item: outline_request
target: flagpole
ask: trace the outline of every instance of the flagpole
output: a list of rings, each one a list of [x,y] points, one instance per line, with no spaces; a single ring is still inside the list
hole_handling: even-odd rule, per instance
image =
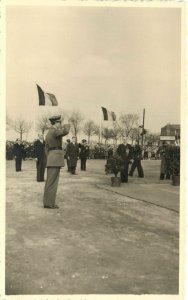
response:
[[[34,137],[36,134],[36,101],[34,101]],[[37,88],[37,84],[35,81],[35,85]]]
[[[99,144],[101,144],[101,140],[102,130],[102,111],[101,109],[100,115],[100,119],[99,132]]]

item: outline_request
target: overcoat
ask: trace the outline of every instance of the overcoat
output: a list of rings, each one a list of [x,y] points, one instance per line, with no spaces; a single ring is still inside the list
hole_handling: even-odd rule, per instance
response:
[[[132,148],[130,144],[124,145],[125,144],[120,144],[117,149],[117,153],[125,162],[129,162],[132,157]]]
[[[70,167],[75,167],[77,164],[77,159],[79,156],[79,146],[76,142],[74,145],[71,141],[67,146],[67,159],[69,156],[68,162]]]
[[[64,151],[62,148],[62,137],[68,134],[69,132],[70,125],[68,124],[64,124],[66,125],[62,125],[60,128],[56,129],[54,127],[50,128],[46,136],[45,141],[45,149],[47,157],[47,167],[62,167],[65,165],[64,162]]]
[[[40,160],[41,159],[43,159],[45,155],[45,143],[40,141],[39,138],[34,144],[34,157]]]

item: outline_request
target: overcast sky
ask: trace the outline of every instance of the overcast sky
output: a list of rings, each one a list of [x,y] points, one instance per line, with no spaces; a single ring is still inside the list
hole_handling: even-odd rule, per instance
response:
[[[37,83],[47,92],[55,94],[62,108],[66,110],[79,109],[87,119],[92,119],[99,123],[101,112],[101,105],[112,111],[118,116],[122,113],[137,113],[141,118],[144,107],[146,111],[145,127],[154,132],[160,132],[160,128],[168,123],[176,124],[180,122],[180,113],[181,33],[181,10],[177,8],[133,8],[85,7],[45,6],[7,6],[6,26],[7,38],[7,49],[6,53],[7,59],[7,112],[10,117],[14,118],[22,114],[26,119],[34,120],[35,108],[38,104]]]

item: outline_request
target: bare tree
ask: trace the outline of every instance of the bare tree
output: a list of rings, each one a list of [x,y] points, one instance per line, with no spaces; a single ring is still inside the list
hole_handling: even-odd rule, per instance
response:
[[[8,120],[9,124],[10,127],[14,130],[20,134],[20,138],[22,141],[23,135],[24,133],[28,133],[31,129],[33,125],[33,122],[29,121],[27,121],[21,117],[18,118],[14,120],[10,120],[10,119]]]
[[[160,140],[160,133],[152,133],[146,130],[145,137],[145,143],[153,145],[154,144],[158,144]]]
[[[98,137],[98,141],[100,144],[101,140],[101,133],[100,126],[99,125],[95,125],[94,134],[95,135]]]
[[[83,130],[84,134],[86,134],[88,138],[88,143],[90,142],[90,138],[93,134],[94,136],[96,132],[96,126],[97,126],[94,122],[93,120],[88,120],[84,125]]]
[[[133,127],[137,127],[138,125],[139,116],[136,114],[122,114],[119,119],[120,121],[120,125],[121,123],[122,130],[126,137],[130,137],[129,136]]]
[[[102,135],[105,141],[105,146],[107,142],[107,140],[109,140],[110,138],[114,138],[113,137],[112,129],[111,129],[104,127],[102,130]]]
[[[43,135],[47,129],[48,129],[50,125],[49,121],[49,117],[50,116],[44,115],[40,117],[37,123],[37,129],[39,132],[40,130]]]
[[[78,132],[80,132],[81,128],[81,123],[82,125],[83,118],[82,114],[78,111],[73,111],[69,116],[68,120],[71,125],[71,130],[74,136],[77,136]]]
[[[113,122],[113,128],[111,130],[111,134],[113,139],[115,143],[116,144],[119,137],[121,136],[122,132],[121,128],[116,124],[118,123]]]
[[[135,127],[131,129],[129,136],[132,142],[132,145],[134,141],[139,142],[140,138],[140,131],[139,127]]]

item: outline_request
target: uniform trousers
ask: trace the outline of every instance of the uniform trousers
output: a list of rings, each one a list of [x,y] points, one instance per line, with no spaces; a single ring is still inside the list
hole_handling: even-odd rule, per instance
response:
[[[136,167],[138,171],[138,176],[140,177],[144,177],[143,169],[141,164],[141,160],[139,159],[135,159],[133,162],[132,166],[131,167],[131,171],[130,169],[129,175],[132,176],[135,169]]]
[[[75,175],[76,167],[77,166],[71,166],[70,169],[70,173],[74,175]]]
[[[44,181],[44,176],[45,170],[46,160],[43,158],[39,158],[36,163],[37,171],[37,181]]]
[[[23,158],[16,158],[15,161],[16,172],[17,172],[21,171],[22,159]]]
[[[86,168],[86,158],[81,158],[81,170],[84,170],[85,172]]]
[[[129,162],[127,161],[128,162],[124,162],[124,167],[120,174],[122,184],[123,183],[128,182],[128,176]]]
[[[47,167],[47,177],[44,192],[43,202],[44,206],[47,206],[54,207],[55,205],[56,196],[59,179],[60,169],[60,167]]]

